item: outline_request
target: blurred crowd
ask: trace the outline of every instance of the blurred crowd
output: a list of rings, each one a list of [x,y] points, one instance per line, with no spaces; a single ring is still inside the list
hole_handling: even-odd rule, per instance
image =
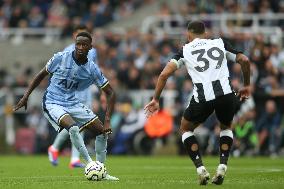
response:
[[[284,1],[280,0],[214,0],[210,1],[204,0],[188,0],[181,4],[170,6],[166,3],[161,4],[161,15],[180,14],[184,16],[191,14],[209,14],[216,13],[214,14],[231,13],[261,13],[265,14],[282,12],[284,7]]]
[[[0,0],[0,28],[40,28],[45,27],[58,28],[62,29],[64,35],[70,35],[72,32],[72,26],[81,22],[90,28],[101,27],[111,22],[126,18],[131,16],[135,10],[143,4],[151,3],[151,0],[141,1],[143,0],[123,0],[119,1],[113,0],[86,0],[82,1],[70,0]]]
[[[30,28],[53,27],[63,29],[63,35],[70,35],[72,31],[72,26],[81,23],[85,24],[90,28],[101,27],[111,22],[132,16],[136,9],[144,5],[148,5],[154,2],[153,0],[122,0],[118,1],[114,0],[86,0],[82,1],[70,0],[0,0],[0,28]],[[273,13],[283,12],[284,8],[284,2],[280,0],[214,0],[210,1],[204,0],[188,0],[183,3],[173,4],[174,8],[170,7],[167,2],[161,3],[160,9],[157,14],[163,16],[178,14],[185,16],[189,14],[209,14],[214,13],[218,14],[227,13],[261,13],[269,16]],[[234,23],[240,25],[245,25],[250,23],[240,23]]]
[[[111,83],[118,96],[118,100],[112,120],[113,134],[110,139],[109,153],[116,154],[151,154],[157,146],[167,146],[173,137],[179,154],[185,154],[178,131],[182,114],[188,103],[192,93],[193,86],[190,78],[187,73],[186,69],[180,69],[167,81],[166,90],[177,91],[174,107],[167,107],[161,100],[161,111],[151,119],[146,120],[143,110],[144,104],[140,104],[128,94],[134,90],[140,91],[154,89],[159,74],[165,65],[183,44],[180,40],[172,38],[166,34],[157,36],[152,33],[141,33],[135,28],[128,29],[126,33],[120,34],[96,28],[94,32],[95,46],[98,56],[98,64]],[[228,36],[212,34],[210,24],[207,24],[209,37],[222,37],[229,42],[236,48],[244,51],[251,61],[251,79],[252,97],[243,102],[239,102],[238,110],[233,123],[234,137],[234,147],[232,151],[234,156],[249,155],[267,155],[274,156],[283,155],[284,143],[284,125],[283,121],[284,103],[284,51],[281,46],[282,42],[270,40],[261,34],[248,34],[232,33]],[[242,0],[248,5],[242,7],[234,5],[234,1],[201,1],[189,1],[188,6],[184,13],[196,13],[202,10],[208,13],[233,10],[260,12],[265,9],[274,12],[279,11],[281,1],[256,1]],[[34,129],[37,142],[36,152],[44,152],[55,134],[53,130],[43,118],[38,107],[31,107],[26,115],[22,113],[15,115],[21,125]],[[218,154],[219,124],[214,114],[195,131],[202,148],[204,154]],[[22,75],[13,76],[6,70],[1,70],[0,79],[0,89],[6,87],[26,87],[30,79],[35,73],[35,69],[31,67],[26,69]],[[233,62],[228,62],[231,75],[231,83],[236,92],[242,87],[242,75],[240,65]],[[94,96],[93,109],[103,121],[103,112],[105,108],[105,96],[95,89],[93,91]],[[59,3],[66,6],[77,1],[68,1],[54,0],[49,3]],[[159,14],[166,14],[168,8],[166,4],[161,6]],[[13,1],[2,1],[1,11],[5,10],[6,5]],[[89,146],[93,146],[90,136],[86,133],[86,141]],[[108,1],[103,0],[95,3],[96,9],[100,5]],[[37,6],[36,1],[23,0],[20,2],[34,2],[30,5]],[[122,1],[134,5],[141,1]],[[48,81],[44,81],[39,89],[43,90]],[[45,24],[49,24],[49,18],[45,17]],[[46,8],[47,16],[51,8]],[[67,13],[72,15],[72,7]],[[92,5],[91,1],[86,1]],[[258,2],[260,6],[256,6]]]

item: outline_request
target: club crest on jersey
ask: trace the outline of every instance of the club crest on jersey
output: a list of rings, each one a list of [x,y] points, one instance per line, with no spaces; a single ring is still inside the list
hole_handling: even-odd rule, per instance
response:
[[[60,85],[67,89],[76,89],[74,90],[78,89],[79,82],[74,81],[70,81],[66,79],[61,79],[58,84],[59,85]]]

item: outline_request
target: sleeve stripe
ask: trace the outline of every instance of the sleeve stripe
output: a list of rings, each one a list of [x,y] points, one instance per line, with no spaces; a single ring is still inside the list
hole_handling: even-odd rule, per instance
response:
[[[109,84],[109,81],[106,81],[100,88],[102,89],[107,85]]]
[[[228,51],[227,51],[226,55],[227,59],[231,61],[236,62],[236,54],[232,53]]]
[[[175,59],[172,59],[169,61],[175,64],[176,64],[177,68],[179,69],[181,67],[181,63],[178,63],[180,62]]]
[[[178,69],[180,67],[177,60],[175,59],[171,59],[170,62],[175,63]]]

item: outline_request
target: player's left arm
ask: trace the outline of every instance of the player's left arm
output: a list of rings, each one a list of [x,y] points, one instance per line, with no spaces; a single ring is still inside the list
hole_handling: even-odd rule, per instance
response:
[[[106,110],[104,123],[105,129],[110,129],[110,122],[111,116],[113,112],[116,99],[116,96],[114,91],[109,83],[108,83],[102,88],[101,88],[106,95],[107,99],[107,106]]]
[[[241,53],[240,53],[236,55],[236,60],[241,66],[242,74],[243,72],[244,86],[238,91],[238,95],[241,101],[248,99],[251,94],[250,81],[250,62],[248,57]]]
[[[27,108],[27,102],[29,97],[32,92],[41,82],[49,73],[48,72],[46,69],[46,67],[44,67],[33,79],[29,85],[28,88],[23,96],[14,108],[13,111],[17,111],[20,108],[24,106],[26,110]]]
[[[244,81],[244,87],[238,91],[238,96],[239,96],[241,101],[247,99],[250,95],[250,63],[249,59],[245,54],[244,56],[243,52],[235,49],[227,42],[223,40],[225,49],[227,53],[226,54],[227,59],[231,60],[240,64],[243,75]]]
[[[240,64],[241,65],[241,69],[243,74],[244,82],[244,87],[249,86],[250,84],[250,63],[249,58],[245,55],[241,53],[238,53],[236,56],[236,62]]]

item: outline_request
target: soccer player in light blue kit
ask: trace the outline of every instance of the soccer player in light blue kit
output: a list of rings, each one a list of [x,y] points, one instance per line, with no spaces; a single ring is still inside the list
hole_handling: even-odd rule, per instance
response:
[[[48,148],[48,153],[49,159],[52,165],[56,166],[58,163],[58,158],[59,150],[63,144],[68,138],[69,134],[66,130],[62,130],[57,136],[54,141],[52,145]],[[96,137],[95,146],[96,156],[96,160],[105,163],[107,150],[107,140],[108,136],[100,135]],[[80,102],[84,104],[90,108],[92,105],[92,93],[90,87],[84,90],[80,91],[76,91],[76,95]],[[79,167],[84,167],[85,165],[80,162],[80,154],[74,145],[72,145],[71,158],[69,166],[70,168]],[[88,30],[86,26],[82,25],[78,25],[74,30],[73,34],[73,38],[75,39],[77,34]],[[97,60],[96,49],[92,48],[88,53],[88,58],[89,60],[93,60],[95,63]],[[62,52],[70,51],[74,51],[75,47],[74,43],[65,48]],[[119,179],[115,177],[108,174],[107,175],[105,179],[108,180],[117,180]]]
[[[81,32],[76,36],[75,51],[60,52],[56,54],[49,60],[47,64],[36,76],[32,81],[24,95],[14,108],[14,112],[23,107],[27,108],[27,102],[29,97],[32,92],[46,76],[50,74],[49,84],[43,98],[43,107],[44,115],[58,132],[66,130],[70,137],[72,143],[80,153],[87,163],[93,162],[87,150],[80,132],[86,129],[90,130],[95,136],[102,135],[100,134],[106,135],[111,133],[110,120],[114,107],[115,99],[115,94],[107,79],[104,76],[95,62],[87,57],[89,51],[92,47],[92,38],[90,34],[86,32]],[[81,91],[86,90],[91,84],[94,84],[105,92],[107,99],[107,107],[105,115],[104,125],[92,111],[92,110],[82,103],[80,101],[77,96],[77,91]]]

